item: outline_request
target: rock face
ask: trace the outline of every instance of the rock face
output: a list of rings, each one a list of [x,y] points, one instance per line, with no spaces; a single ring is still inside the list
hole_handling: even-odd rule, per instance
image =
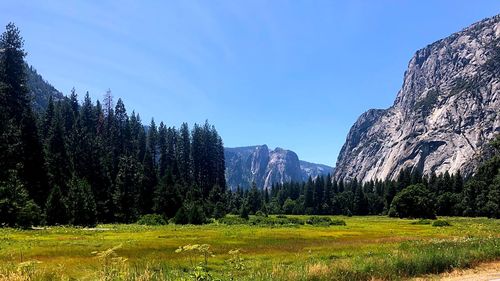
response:
[[[500,14],[492,18],[486,19],[446,38],[438,41],[418,51],[409,62],[408,70],[404,73],[404,83],[393,105],[386,110],[372,109],[361,115],[350,131],[337,161],[335,177],[349,180],[355,178],[364,181],[375,179],[395,178],[402,168],[414,168],[428,174],[434,171],[438,174],[447,171],[453,173],[459,170],[469,176],[477,165],[476,160],[482,148],[500,132]]]
[[[270,151],[267,145],[254,146],[233,148],[225,148],[226,176],[227,185],[234,189],[238,186],[245,189],[250,187],[253,181],[258,187],[267,189],[271,188],[273,183],[280,183],[292,181],[302,181],[306,179],[310,176],[315,177],[321,174],[332,173],[333,169],[328,166],[300,161],[296,153],[292,151],[279,148]]]

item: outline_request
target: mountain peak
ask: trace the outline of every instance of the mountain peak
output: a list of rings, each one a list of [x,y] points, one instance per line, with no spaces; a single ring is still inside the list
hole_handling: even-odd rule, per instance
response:
[[[323,165],[300,161],[296,153],[290,150],[277,147],[273,150],[269,150],[267,145],[233,148],[225,148],[226,170],[226,177],[228,185],[233,189],[239,186],[243,188],[249,188],[254,181],[259,188],[270,189],[273,183],[281,183],[293,181],[301,181],[305,180],[310,176],[314,178],[322,174],[327,174],[332,172],[333,168]]]

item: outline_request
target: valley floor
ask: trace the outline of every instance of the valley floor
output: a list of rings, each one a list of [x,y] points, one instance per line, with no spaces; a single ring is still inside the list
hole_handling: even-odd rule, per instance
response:
[[[371,216],[367,217],[335,217],[345,220],[346,226],[313,226],[307,225],[266,227],[262,226],[210,224],[201,226],[180,226],[100,225],[94,229],[64,227],[30,230],[0,229],[0,280],[193,280],[370,280],[374,279],[395,280],[451,271],[457,268],[469,268],[484,262],[500,260],[500,220],[481,218],[445,218],[452,226],[437,227],[427,224],[411,224],[416,221]],[[185,248],[175,251],[185,245],[200,245]]]

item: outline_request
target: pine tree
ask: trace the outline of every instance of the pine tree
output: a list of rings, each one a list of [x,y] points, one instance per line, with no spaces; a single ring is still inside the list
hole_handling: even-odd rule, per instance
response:
[[[13,146],[18,145],[18,149],[11,154],[5,155],[5,163],[0,163],[0,167],[9,169],[13,168],[18,170],[18,174],[19,178],[26,187],[30,195],[36,202],[41,203],[44,201],[48,188],[42,149],[38,134],[37,123],[31,107],[31,98],[27,87],[26,66],[24,62],[24,58],[26,54],[23,48],[24,42],[19,30],[13,23],[9,23],[6,27],[5,31],[0,37],[0,82],[0,115],[2,124],[0,124],[0,134],[5,135],[3,141],[14,141],[14,143],[6,143],[6,146]],[[19,139],[9,137],[14,135],[19,136]]]
[[[73,177],[69,184],[68,199],[68,207],[70,214],[69,223],[73,225],[86,226],[95,226],[97,221],[96,204],[91,189],[90,185],[84,180]]]
[[[16,171],[10,171],[9,175],[5,181],[0,182],[0,225],[4,225],[12,227],[18,226],[25,228],[39,223],[40,219],[40,209],[38,205],[30,199],[28,193],[19,179],[17,175]]]
[[[46,157],[49,180],[52,186],[58,185],[62,190],[65,194],[67,190],[67,184],[71,176],[70,164],[65,142],[65,136],[64,136],[62,116],[58,114],[54,120],[48,139],[46,146]]]
[[[258,189],[254,181],[250,190],[251,191],[249,191],[247,200],[250,213],[254,214],[261,209],[262,205],[262,201],[261,194]]]
[[[137,203],[137,199],[140,195],[139,193],[142,180],[142,167],[133,157],[127,156],[121,156],[119,163],[119,167],[117,177],[115,181],[115,187],[113,195],[113,201],[115,209],[115,216],[117,221],[122,222],[134,222],[137,218],[139,214],[139,207]]]
[[[180,177],[186,186],[187,185],[191,184],[192,179],[191,168],[191,139],[189,129],[187,123],[183,123],[180,128],[179,135],[179,139],[177,153],[177,160],[179,167]]]
[[[368,201],[362,189],[363,188],[357,188],[355,193],[354,194],[353,210],[353,214],[358,215],[367,215],[368,213]]]
[[[156,169],[156,165],[158,158],[158,133],[154,119],[152,119],[148,129],[147,145],[147,149],[150,153],[153,164],[154,169]]]
[[[307,182],[305,186],[305,198],[304,207],[306,211],[306,214],[312,214],[314,209],[314,184],[311,177],[309,177]]]
[[[47,199],[45,210],[45,220],[48,225],[61,225],[69,223],[69,218],[68,214],[69,210],[68,208],[66,199],[62,193],[60,188],[58,186],[54,186],[51,191]]]
[[[161,122],[158,128],[158,141],[159,159],[158,172],[159,178],[163,178],[167,172],[169,161],[167,153],[168,153],[167,142],[167,127],[163,124],[165,123]]]
[[[154,206],[153,208],[154,212],[160,214],[166,218],[170,218],[174,216],[177,212],[183,205],[181,194],[180,186],[174,182],[174,179],[172,174],[169,170],[156,187],[154,194]]]

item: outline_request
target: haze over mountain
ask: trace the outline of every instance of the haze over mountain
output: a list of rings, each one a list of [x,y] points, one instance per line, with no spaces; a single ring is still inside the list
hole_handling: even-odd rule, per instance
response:
[[[459,171],[466,175],[470,175],[476,167],[478,158],[484,146],[500,132],[500,30],[500,15],[473,24],[469,27],[446,38],[433,43],[415,53],[409,64],[404,76],[404,83],[393,105],[387,109],[372,109],[361,115],[350,131],[338,158],[335,174],[337,178],[349,180],[355,178],[362,181],[376,179],[395,178],[401,169],[414,168],[426,174],[433,172],[438,174],[447,171],[454,173]]]
[[[254,146],[233,148],[225,148],[226,172],[227,185],[233,189],[239,186],[244,189],[249,188],[254,181],[258,188],[270,189],[273,183],[283,183],[293,181],[298,182],[305,181],[310,177],[315,178],[319,175],[325,175],[333,172],[334,168],[324,165],[311,163],[299,160],[297,154],[293,151],[280,148],[278,147],[271,151],[266,144]]]

